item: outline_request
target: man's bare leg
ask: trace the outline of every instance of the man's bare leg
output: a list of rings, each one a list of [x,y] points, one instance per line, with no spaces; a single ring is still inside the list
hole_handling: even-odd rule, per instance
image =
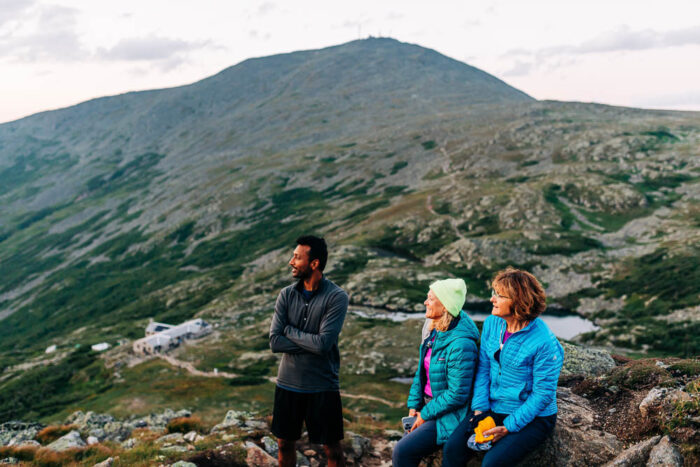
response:
[[[328,461],[328,467],[345,467],[345,459],[340,440],[336,442],[328,445],[323,445]]]
[[[296,442],[294,440],[290,440],[278,439],[278,457],[279,467],[296,467],[296,453],[295,446]]]

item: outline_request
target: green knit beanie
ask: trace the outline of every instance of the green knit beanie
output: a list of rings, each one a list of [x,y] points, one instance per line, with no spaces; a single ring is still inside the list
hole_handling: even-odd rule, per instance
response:
[[[467,288],[463,279],[446,279],[437,281],[431,284],[430,288],[443,305],[452,316],[457,317],[461,310],[466,298]]]

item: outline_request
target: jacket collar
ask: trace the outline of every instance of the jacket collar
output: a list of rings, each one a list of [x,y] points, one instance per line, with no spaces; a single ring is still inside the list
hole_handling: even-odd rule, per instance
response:
[[[323,274],[318,287],[314,292],[314,294],[321,292],[325,287],[327,280]],[[302,293],[303,289],[303,279],[298,279],[294,286],[296,290],[300,293]]]

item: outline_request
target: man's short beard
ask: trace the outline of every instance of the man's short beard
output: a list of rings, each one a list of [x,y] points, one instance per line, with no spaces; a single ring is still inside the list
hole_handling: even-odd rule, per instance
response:
[[[312,270],[309,266],[303,270],[299,269],[297,269],[297,275],[295,276],[294,277],[300,280],[304,280],[309,279],[312,275]]]

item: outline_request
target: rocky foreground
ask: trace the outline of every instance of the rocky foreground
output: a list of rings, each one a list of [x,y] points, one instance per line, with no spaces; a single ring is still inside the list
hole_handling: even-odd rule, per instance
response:
[[[657,359],[631,360],[567,344],[567,356],[558,391],[559,416],[555,434],[525,461],[524,465],[578,466],[604,465],[617,466],[687,466],[700,465],[700,359]],[[48,426],[25,422],[10,422],[0,425],[0,464],[52,466],[57,465],[93,465],[97,466],[156,465],[186,467],[255,465],[260,466],[276,466],[276,443],[269,433],[270,416],[230,410],[221,423],[209,428],[195,415],[186,410],[176,411],[168,409],[161,413],[119,420],[107,414],[75,412],[66,419],[64,425]],[[375,466],[390,465],[393,447],[402,433],[390,426],[372,425],[346,432],[345,449],[349,465]],[[326,464],[321,448],[303,439],[298,445],[298,465],[314,467]],[[440,465],[439,454],[427,460],[427,465]],[[479,465],[478,456],[468,465]]]

